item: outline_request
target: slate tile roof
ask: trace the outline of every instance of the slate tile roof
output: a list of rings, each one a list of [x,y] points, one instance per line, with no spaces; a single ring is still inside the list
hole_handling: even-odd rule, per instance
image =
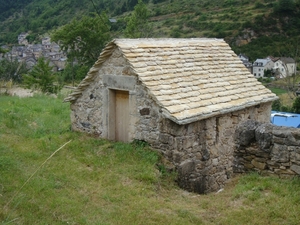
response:
[[[242,109],[277,99],[276,95],[266,88],[251,74],[238,57],[224,40],[218,39],[197,38],[195,39],[116,39],[109,43],[100,56],[98,60],[85,78],[78,87],[77,90],[64,100],[74,102],[81,94],[97,74],[98,69],[101,65],[112,53],[115,47],[119,48],[144,86],[148,89],[150,94],[162,108],[164,115],[179,124],[185,124],[218,115]]]

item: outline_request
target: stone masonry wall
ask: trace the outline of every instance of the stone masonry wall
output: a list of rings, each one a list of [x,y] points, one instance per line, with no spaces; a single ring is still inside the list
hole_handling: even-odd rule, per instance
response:
[[[140,112],[148,112],[145,114],[140,114],[139,122],[137,124],[137,139],[146,141],[153,147],[160,150],[163,154],[175,167],[179,174],[178,182],[181,187],[187,190],[199,193],[206,193],[217,190],[223,187],[233,172],[232,168],[233,164],[234,142],[234,134],[238,124],[246,120],[253,119],[263,122],[269,121],[269,116],[271,104],[261,104],[260,106],[252,107],[234,112],[185,125],[179,125],[168,119],[163,118],[158,108],[147,94],[145,90],[140,90],[138,99],[140,108]]]
[[[300,175],[300,129],[287,127],[276,126],[269,123],[261,123],[254,121],[247,121],[244,123],[240,124],[235,134],[235,140],[234,163],[233,168],[234,172],[245,172],[253,170],[258,171],[261,173],[275,175],[281,177],[291,177]]]

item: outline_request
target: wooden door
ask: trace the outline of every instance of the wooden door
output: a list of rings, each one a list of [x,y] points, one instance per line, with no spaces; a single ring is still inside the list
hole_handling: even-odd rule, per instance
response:
[[[115,140],[118,141],[128,142],[128,140],[129,134],[128,136],[129,128],[129,92],[127,91],[122,91],[116,90],[115,93]]]

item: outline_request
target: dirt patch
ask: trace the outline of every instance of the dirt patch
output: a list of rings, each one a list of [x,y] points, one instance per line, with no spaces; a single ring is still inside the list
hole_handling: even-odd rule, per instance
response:
[[[26,97],[31,97],[33,96],[35,92],[29,89],[25,89],[20,87],[13,87],[11,88],[0,88],[0,93],[3,94],[7,94],[11,96]]]

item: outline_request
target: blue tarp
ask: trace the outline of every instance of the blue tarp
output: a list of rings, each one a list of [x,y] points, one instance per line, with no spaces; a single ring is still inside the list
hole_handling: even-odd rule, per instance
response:
[[[282,126],[293,127],[300,128],[300,114],[288,113],[284,112],[272,111],[271,114],[271,123],[275,124],[273,125]]]

